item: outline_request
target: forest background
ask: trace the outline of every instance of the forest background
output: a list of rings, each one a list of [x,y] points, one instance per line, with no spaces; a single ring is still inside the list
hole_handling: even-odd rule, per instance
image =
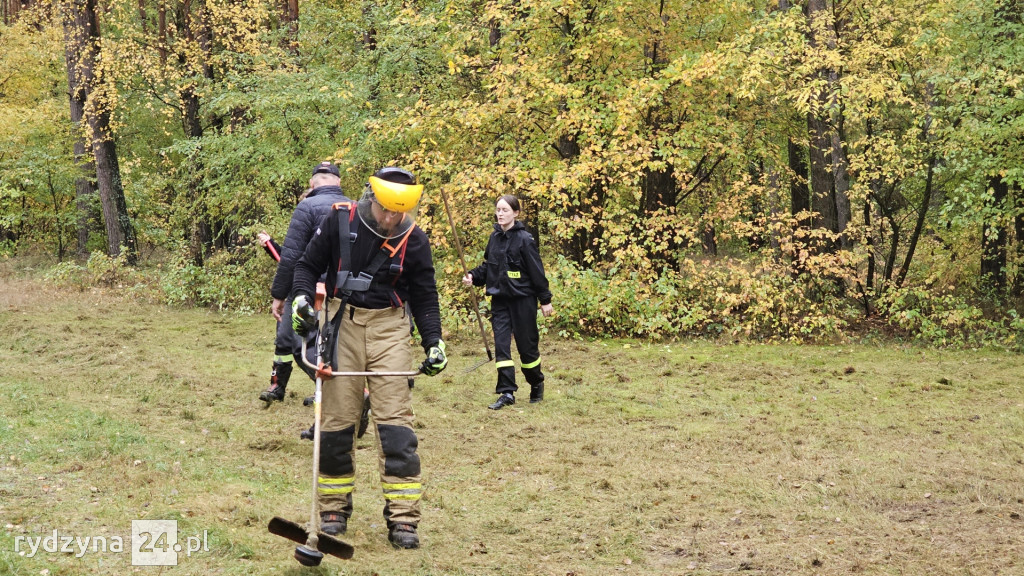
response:
[[[473,330],[473,300],[459,283],[463,270],[443,201],[447,199],[470,267],[481,259],[498,194],[516,193],[524,203],[523,217],[540,242],[560,313],[545,328],[564,337],[615,336],[661,339],[692,336],[763,340],[824,341],[875,333],[916,339],[935,345],[1021,347],[1024,249],[1024,1],[990,0],[962,3],[922,0],[690,1],[548,0],[337,2],[198,0],[3,0],[0,30],[0,255],[63,286],[105,285],[154,302],[242,311],[265,311],[273,264],[254,243],[261,228],[281,240],[313,163],[327,159],[341,166],[343,189],[357,198],[369,173],[388,163],[410,168],[427,187],[417,222],[432,236],[447,330]]]

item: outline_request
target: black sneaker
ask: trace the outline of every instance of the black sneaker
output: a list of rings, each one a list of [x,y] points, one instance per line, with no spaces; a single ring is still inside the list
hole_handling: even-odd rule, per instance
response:
[[[347,518],[336,512],[321,512],[321,525],[320,530],[324,533],[333,536],[344,534],[347,530]]]
[[[535,386],[531,386],[531,390],[529,400],[530,403],[537,403],[542,401],[544,396],[544,385],[542,381],[541,383]]]
[[[314,437],[314,430],[315,424],[309,427],[308,429],[304,430],[300,433],[300,439],[313,441]]]
[[[274,383],[260,394],[259,399],[265,402],[282,401],[284,400],[286,388],[276,383]]]
[[[395,524],[389,531],[389,540],[395,548],[404,549],[414,549],[419,547],[419,540],[415,526],[408,524]]]
[[[499,410],[506,406],[513,405],[515,404],[515,400],[514,396],[510,393],[504,393],[498,396],[496,401],[488,406],[489,409],[494,410]]]

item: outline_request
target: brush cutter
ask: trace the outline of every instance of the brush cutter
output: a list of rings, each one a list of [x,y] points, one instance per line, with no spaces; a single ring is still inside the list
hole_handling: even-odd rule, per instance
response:
[[[271,533],[301,544],[295,548],[294,557],[301,565],[311,567],[320,565],[325,553],[343,559],[352,559],[355,550],[351,545],[320,531],[319,501],[317,492],[319,473],[322,384],[325,378],[340,376],[415,376],[419,371],[395,372],[332,372],[329,365],[325,366],[322,359],[322,354],[318,345],[317,366],[311,365],[306,358],[306,343],[304,338],[302,348],[302,361],[316,370],[314,399],[313,468],[311,507],[310,520],[306,526],[278,517],[272,518],[267,528]],[[318,284],[315,302],[315,309],[320,315],[326,294],[322,284]]]

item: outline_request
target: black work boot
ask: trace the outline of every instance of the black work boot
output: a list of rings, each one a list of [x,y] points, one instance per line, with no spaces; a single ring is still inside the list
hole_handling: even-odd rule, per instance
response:
[[[300,434],[300,439],[307,440],[314,440],[314,430],[315,424],[312,424],[307,430],[303,430]]]
[[[341,514],[336,512],[321,512],[321,531],[326,534],[333,536],[344,534],[347,530],[347,518]]]
[[[284,399],[287,385],[292,369],[292,362],[274,362],[272,369],[270,386],[260,394],[259,399],[266,402],[281,401]]]
[[[392,526],[389,531],[389,540],[395,548],[404,549],[414,549],[419,547],[419,539],[416,531],[416,527],[412,525],[399,523]]]
[[[531,390],[529,400],[530,403],[537,403],[542,401],[544,396],[544,385],[543,381],[535,385],[531,385]]]
[[[499,410],[506,406],[513,405],[515,404],[515,400],[514,396],[510,393],[506,392],[499,395],[496,401],[488,406],[489,409],[494,410]]]

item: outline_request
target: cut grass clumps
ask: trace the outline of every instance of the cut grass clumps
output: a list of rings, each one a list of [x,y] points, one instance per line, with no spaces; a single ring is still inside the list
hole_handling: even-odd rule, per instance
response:
[[[486,410],[494,395],[494,371],[488,366],[463,374],[482,356],[479,340],[450,338],[450,366],[439,378],[417,378],[414,395],[425,489],[420,550],[396,552],[386,541],[373,426],[357,443],[355,511],[344,539],[357,547],[353,561],[327,559],[318,570],[302,569],[292,558],[293,544],[266,531],[273,515],[304,523],[309,513],[311,444],[297,437],[312,421],[312,411],[301,403],[313,386],[296,372],[285,401],[266,408],[256,397],[266,386],[275,333],[272,318],[161,308],[100,291],[66,294],[24,280],[0,282],[0,490],[0,574],[124,574],[132,571],[130,552],[25,554],[24,539],[49,534],[130,538],[132,520],[175,520],[180,539],[205,534],[208,550],[179,558],[177,566],[134,568],[164,574],[522,575],[803,574],[1015,574],[1024,571],[1024,482],[1024,390],[1018,385],[1024,357],[985,350],[933,350],[896,344],[826,346],[560,341],[548,336],[541,343],[547,382],[544,402]]]

